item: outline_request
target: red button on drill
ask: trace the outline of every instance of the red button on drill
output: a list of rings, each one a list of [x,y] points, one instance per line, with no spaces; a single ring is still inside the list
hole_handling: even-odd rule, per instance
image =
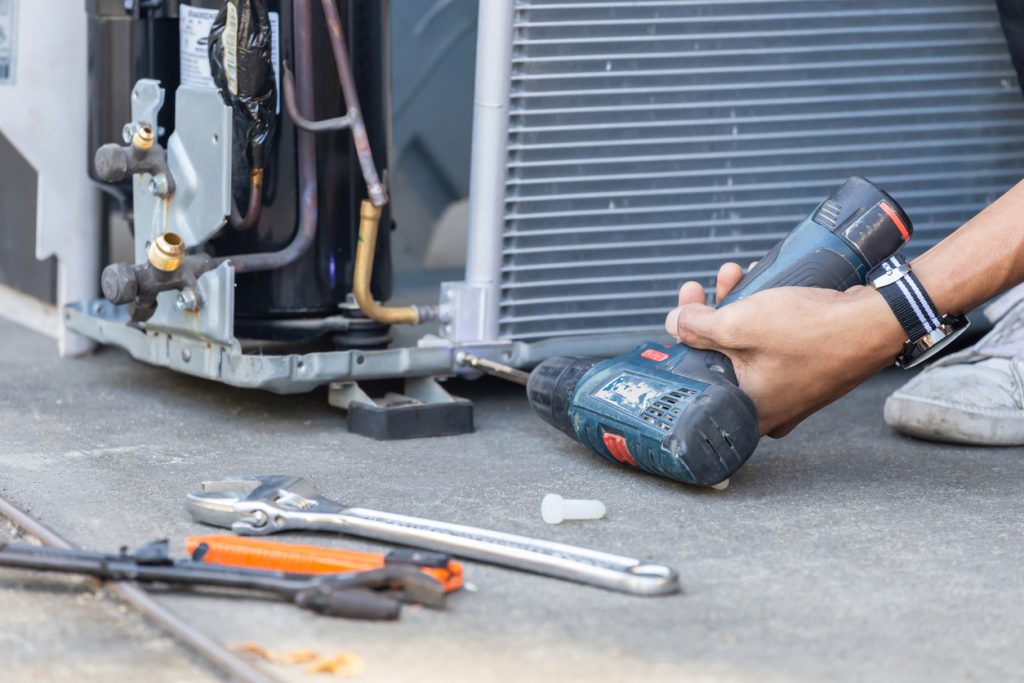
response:
[[[663,361],[669,357],[666,353],[658,351],[655,349],[648,349],[641,353],[641,357],[650,360],[657,362]]]
[[[636,467],[637,465],[634,459],[630,453],[624,436],[605,432],[602,437],[604,443],[611,455],[620,462]]]

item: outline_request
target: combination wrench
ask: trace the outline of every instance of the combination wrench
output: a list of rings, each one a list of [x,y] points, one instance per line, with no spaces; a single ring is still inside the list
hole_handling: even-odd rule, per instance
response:
[[[291,530],[314,530],[335,532],[450,554],[456,556],[637,595],[664,595],[681,591],[677,572],[670,567],[598,551],[501,532],[342,505],[321,496],[317,488],[302,478],[274,475],[233,478],[203,482],[199,491],[187,495],[186,508],[194,520],[206,524],[229,529],[241,535],[264,535]]]

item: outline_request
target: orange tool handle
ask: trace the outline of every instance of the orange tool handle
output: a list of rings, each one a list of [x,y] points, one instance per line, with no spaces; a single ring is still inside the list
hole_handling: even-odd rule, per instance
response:
[[[228,566],[308,574],[328,574],[365,571],[383,567],[386,562],[386,555],[375,553],[343,550],[310,545],[293,544],[226,535],[210,535],[206,536],[190,536],[185,539],[185,550],[191,557],[202,544],[207,548],[200,561]],[[455,591],[462,586],[463,580],[461,563],[449,560],[445,567],[420,566],[421,571],[441,582],[447,592]]]

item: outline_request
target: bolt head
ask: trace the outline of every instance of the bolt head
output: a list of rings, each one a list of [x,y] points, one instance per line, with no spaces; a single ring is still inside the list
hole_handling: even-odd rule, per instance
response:
[[[150,193],[157,196],[164,197],[169,194],[169,185],[166,176],[161,173],[161,174],[151,177],[148,182],[148,189]]]
[[[176,301],[176,307],[181,311],[194,311],[198,309],[198,298],[193,290],[189,289],[185,289],[178,294]]]

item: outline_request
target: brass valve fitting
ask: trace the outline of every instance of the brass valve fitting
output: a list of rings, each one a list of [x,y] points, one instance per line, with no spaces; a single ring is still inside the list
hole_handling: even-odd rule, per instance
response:
[[[181,264],[185,252],[183,240],[180,236],[172,232],[165,232],[152,241],[147,250],[147,257],[149,262],[154,268],[166,272],[172,272],[178,269]]]
[[[147,151],[153,146],[155,139],[154,133],[152,127],[146,125],[138,128],[133,135],[132,140],[132,145],[140,151]]]

